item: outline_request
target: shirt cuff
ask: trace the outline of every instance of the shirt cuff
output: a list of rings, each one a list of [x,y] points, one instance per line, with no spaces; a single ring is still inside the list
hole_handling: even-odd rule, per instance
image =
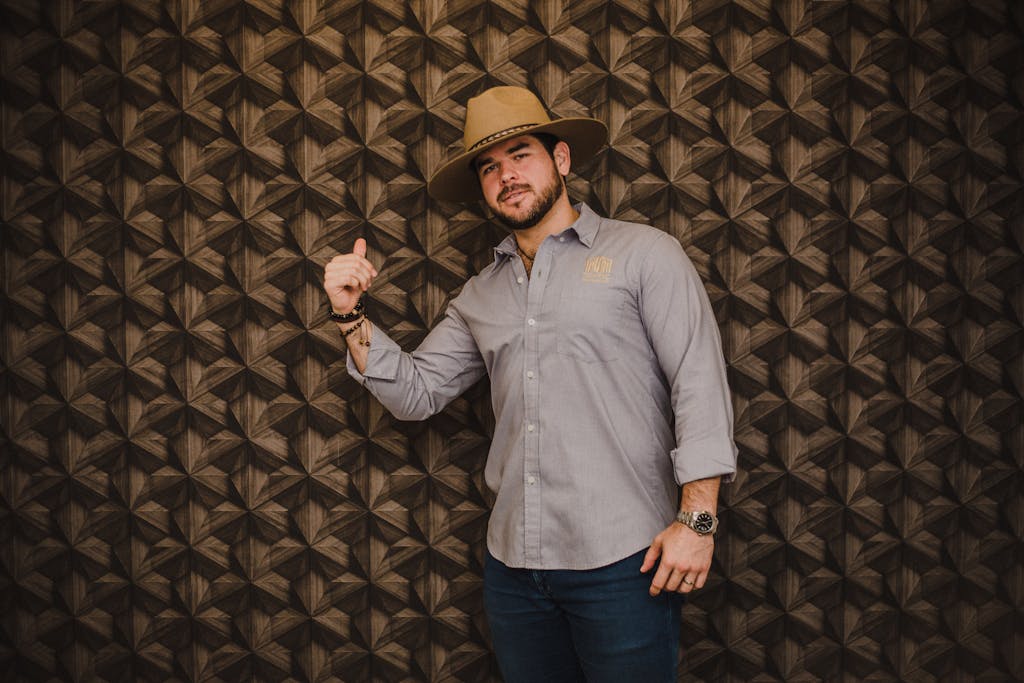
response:
[[[365,385],[367,379],[378,379],[388,381],[394,381],[397,375],[401,353],[401,347],[374,325],[370,347],[364,372],[360,373],[355,364],[350,352],[346,351],[346,368],[350,376],[361,384]]]
[[[709,439],[693,442],[688,442],[670,452],[676,483],[681,486],[692,481],[720,476],[723,484],[733,481],[736,472],[737,448],[729,438],[724,437],[720,439]]]

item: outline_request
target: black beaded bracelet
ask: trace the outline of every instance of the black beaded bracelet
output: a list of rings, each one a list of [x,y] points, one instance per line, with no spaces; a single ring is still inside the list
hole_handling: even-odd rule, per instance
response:
[[[350,328],[346,330],[341,333],[341,338],[345,339],[357,331],[361,327],[366,318],[362,319]]]
[[[336,322],[346,323],[355,321],[362,315],[365,307],[364,304],[364,298],[360,297],[354,309],[348,313],[342,314],[336,313],[332,308],[329,313],[330,319]]]

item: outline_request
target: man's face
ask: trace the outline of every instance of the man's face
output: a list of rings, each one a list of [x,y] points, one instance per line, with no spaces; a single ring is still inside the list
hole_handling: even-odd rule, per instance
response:
[[[533,227],[545,217],[565,191],[561,167],[568,171],[568,149],[564,142],[558,142],[553,157],[536,137],[526,135],[516,137],[497,143],[480,154],[473,162],[480,182],[485,201],[499,219],[512,230],[523,230]]]

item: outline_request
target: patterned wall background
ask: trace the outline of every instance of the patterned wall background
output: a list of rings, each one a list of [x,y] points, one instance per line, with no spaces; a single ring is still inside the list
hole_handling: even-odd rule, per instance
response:
[[[683,680],[1001,681],[1024,678],[1024,6],[1014,0],[779,0],[302,2],[298,0],[2,1],[2,341],[0,345],[0,667],[6,680],[498,680],[481,609],[481,556],[488,501],[481,475],[491,421],[485,385],[424,424],[396,422],[348,376],[320,286],[323,263],[364,235],[383,274],[371,297],[373,317],[409,348],[419,341],[464,279],[487,263],[501,235],[480,210],[428,202],[424,181],[457,139],[466,99],[493,84],[528,85],[559,115],[592,114],[610,122],[612,144],[571,181],[572,192],[603,213],[650,223],[679,237],[705,280],[721,325],[734,396],[742,473],[725,493],[714,579],[685,609]]]

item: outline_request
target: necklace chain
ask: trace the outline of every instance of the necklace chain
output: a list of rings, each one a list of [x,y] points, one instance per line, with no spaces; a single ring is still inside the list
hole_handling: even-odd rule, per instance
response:
[[[526,259],[532,262],[535,258],[536,252],[532,255],[529,254],[520,247],[517,242],[516,248],[519,254]]]

